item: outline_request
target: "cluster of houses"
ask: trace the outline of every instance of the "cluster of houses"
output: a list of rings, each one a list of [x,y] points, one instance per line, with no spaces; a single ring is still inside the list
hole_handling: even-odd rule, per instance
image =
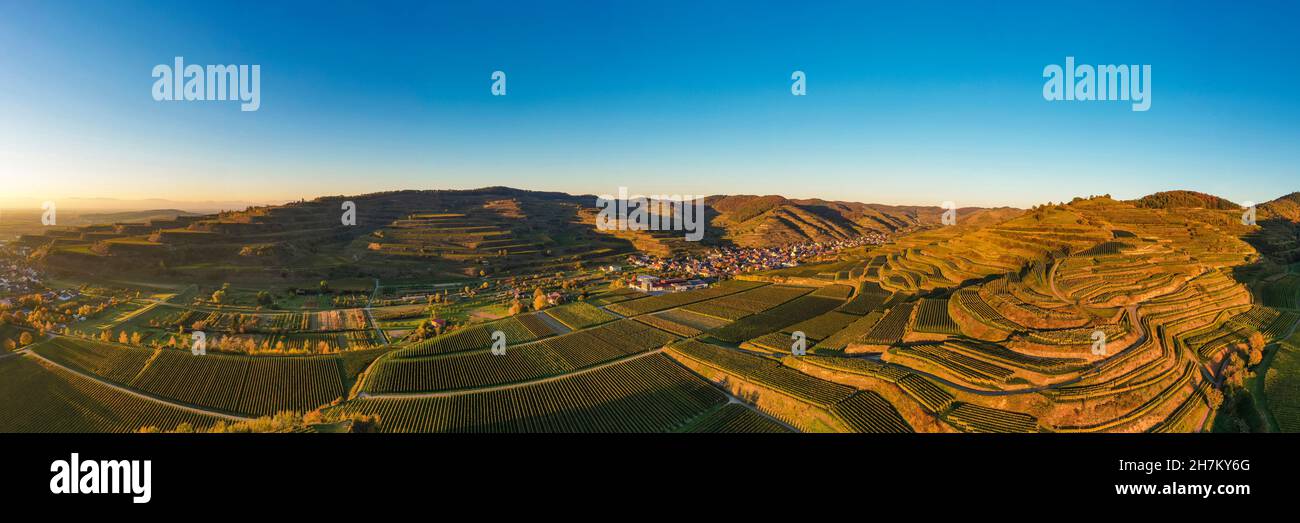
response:
[[[630,287],[647,293],[658,292],[674,292],[709,287],[709,282],[703,279],[671,278],[662,278],[652,275],[638,275]]]
[[[39,273],[33,269],[13,262],[0,262],[0,294],[7,295],[14,295],[29,294],[42,287]]]
[[[564,303],[564,295],[558,291],[553,291],[546,294],[545,297],[546,301],[549,306],[559,305]],[[532,299],[532,295],[527,293],[524,289],[516,288],[511,291],[510,295],[512,299],[521,300],[527,300]]]
[[[880,245],[889,240],[884,234],[871,233],[854,239],[819,242],[810,242],[781,247],[717,248],[701,254],[662,258],[645,254],[639,254],[628,257],[628,264],[662,273],[689,274],[707,278],[738,274],[756,271],[798,266],[800,261],[864,245]]]

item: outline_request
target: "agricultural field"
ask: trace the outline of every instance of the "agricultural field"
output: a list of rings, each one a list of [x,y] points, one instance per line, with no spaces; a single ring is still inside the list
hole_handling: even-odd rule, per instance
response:
[[[0,432],[134,432],[144,428],[174,429],[183,424],[195,427],[203,427],[216,422],[219,418],[189,411],[139,398],[103,385],[81,375],[28,358],[20,357],[0,358],[0,370],[6,378],[0,381],[0,397],[17,398],[36,390],[46,392],[41,397],[5,406],[5,416],[0,417]]]
[[[562,323],[570,329],[579,330],[615,320],[616,316],[594,306],[583,302],[578,302],[544,310],[543,314],[549,316]]]
[[[660,311],[732,294],[763,286],[761,282],[730,280],[712,286],[708,288],[649,296],[618,302],[607,306],[608,310],[623,316],[632,316]]]
[[[899,342],[904,335],[907,324],[911,321],[911,317],[915,304],[911,301],[892,308],[873,326],[871,330],[855,341],[865,345],[874,345],[887,346]]]
[[[892,293],[882,290],[878,283],[872,282],[862,282],[851,300],[850,300],[838,309],[843,312],[859,315],[865,315],[876,310],[884,304],[890,297]]]
[[[793,431],[781,423],[756,412],[752,409],[735,403],[730,403],[709,414],[705,415],[682,430],[683,432],[698,433],[787,433]]]
[[[1287,344],[1282,344],[1273,358],[1265,377],[1264,389],[1266,394],[1269,409],[1280,430],[1284,432],[1300,432],[1300,347]]]
[[[708,332],[708,336],[726,343],[737,343],[768,334],[833,311],[837,307],[843,304],[843,299],[812,292],[763,311],[743,318],[734,322]]]
[[[489,347],[493,343],[492,334],[500,330],[505,336],[506,342],[510,344],[525,343],[556,334],[554,330],[545,321],[540,321],[530,315],[524,315],[460,328],[433,338],[411,344],[397,352],[397,357],[417,357],[476,350]]]
[[[1284,274],[1279,279],[1267,283],[1262,287],[1263,304],[1270,307],[1283,308],[1297,308],[1300,298],[1300,274]]]
[[[922,299],[917,309],[912,330],[920,332],[938,334],[956,335],[960,333],[960,328],[952,319],[948,312],[949,304],[947,299]]]
[[[354,366],[349,369],[339,356],[284,357],[219,354],[195,355],[187,351],[168,349],[149,349],[71,338],[54,338],[35,345],[30,349],[32,353],[63,368],[132,389],[176,404],[209,409],[217,413],[254,416],[274,414],[282,410],[306,411],[346,397],[345,382],[361,371]]]
[[[464,351],[428,356],[413,356],[397,353],[376,363],[366,379],[363,391],[374,394],[447,391],[478,388],[523,382],[561,375],[594,365],[654,350],[673,340],[675,336],[631,319],[624,319],[595,328],[570,333],[539,341],[507,346],[503,354],[495,354],[489,350]]]
[[[684,308],[677,308],[657,313],[635,316],[636,320],[665,331],[684,337],[693,337],[708,331],[729,323],[729,321],[715,317],[690,311]]]
[[[679,430],[726,403],[726,395],[705,381],[660,355],[651,355],[564,379],[499,390],[433,397],[367,397],[339,406],[342,411],[379,415],[382,431],[397,432],[668,432]]]

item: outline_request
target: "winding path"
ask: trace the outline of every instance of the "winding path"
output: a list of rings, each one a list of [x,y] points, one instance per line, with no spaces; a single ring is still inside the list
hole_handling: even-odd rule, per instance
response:
[[[372,305],[380,289],[380,282],[378,278],[374,279],[375,284],[374,289],[363,310],[367,318],[369,324],[374,330],[378,332],[383,341],[383,345],[387,345],[391,344],[391,340],[388,337],[385,331],[379,328],[376,321],[373,316],[372,311]]]

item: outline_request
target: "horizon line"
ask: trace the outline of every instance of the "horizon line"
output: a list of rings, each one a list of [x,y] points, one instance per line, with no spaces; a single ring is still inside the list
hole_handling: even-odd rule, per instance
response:
[[[63,209],[83,211],[136,212],[155,210],[177,210],[187,212],[210,211],[239,211],[252,207],[282,206],[297,202],[309,202],[327,198],[367,196],[377,194],[403,192],[478,191],[496,188],[539,193],[557,193],[575,197],[588,196],[595,197],[609,193],[534,189],[497,184],[466,188],[415,188],[378,190],[366,192],[318,194],[314,196],[280,197],[269,199],[246,199],[238,197],[207,200],[184,200],[155,196],[128,198],[117,196],[75,196],[48,198],[25,196],[0,196],[0,210],[13,211],[40,210],[44,201],[95,201],[116,202],[123,206],[96,207],[85,205],[59,205]],[[827,198],[819,196],[793,196],[776,193],[763,194],[738,192],[702,195],[706,198],[747,196],[754,197],[778,197],[793,201],[819,200],[829,202],[901,207],[940,208],[941,202],[925,204]],[[1186,188],[1169,188],[1133,197],[1116,197],[1113,192],[1073,196],[1071,199],[1110,195],[1115,201],[1135,201],[1154,194],[1183,191],[1200,193],[1218,197],[1239,205],[1237,201],[1210,192]],[[1000,208],[1027,209],[1035,206],[1069,202],[1070,200],[1049,200],[1029,205],[984,202],[968,205],[959,205],[958,208],[971,208],[994,209]],[[1278,195],[1262,201],[1251,203],[1260,204],[1300,192],[1297,190]],[[650,191],[650,193],[630,193],[631,196],[657,196],[664,191]],[[148,206],[145,202],[158,202],[166,207]],[[142,205],[131,208],[131,204]]]

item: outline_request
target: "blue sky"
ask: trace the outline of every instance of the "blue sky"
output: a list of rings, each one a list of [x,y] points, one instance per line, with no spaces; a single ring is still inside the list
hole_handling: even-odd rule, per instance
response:
[[[271,201],[408,188],[466,188],[493,185],[583,193],[613,192],[621,185],[641,193],[765,194],[903,204],[1028,205],[1103,192],[1126,198],[1181,187],[1258,202],[1300,189],[1300,105],[1295,3],[1097,2],[1078,10],[1071,4],[996,2],[821,3],[781,2],[380,2],[114,2],[8,2],[0,5],[0,171],[9,201],[91,197]],[[157,102],[150,97],[154,64],[170,64],[176,55],[193,64],[261,64],[261,109],[242,113],[235,102]],[[1042,98],[1043,66],[1063,63],[1066,55],[1088,64],[1151,64],[1152,109],[1134,113],[1125,102],[1047,102]],[[490,74],[497,69],[508,74],[508,96],[492,97]],[[807,72],[807,97],[789,94],[793,70]]]

